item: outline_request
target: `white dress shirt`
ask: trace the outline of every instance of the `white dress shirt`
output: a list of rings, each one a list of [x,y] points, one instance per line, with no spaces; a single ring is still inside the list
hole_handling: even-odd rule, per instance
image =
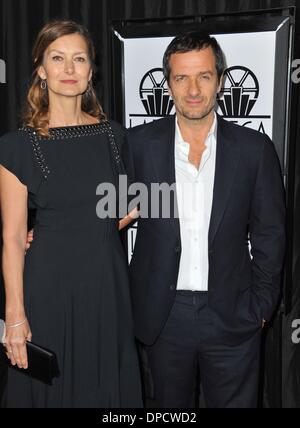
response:
[[[178,290],[208,291],[208,273],[209,269],[208,250],[208,236],[212,207],[215,171],[217,136],[217,118],[215,113],[214,121],[205,142],[206,148],[202,155],[201,161],[199,169],[188,160],[190,145],[183,140],[176,118],[175,151],[176,184],[178,201],[178,208],[181,236],[181,244],[182,250],[177,287]]]

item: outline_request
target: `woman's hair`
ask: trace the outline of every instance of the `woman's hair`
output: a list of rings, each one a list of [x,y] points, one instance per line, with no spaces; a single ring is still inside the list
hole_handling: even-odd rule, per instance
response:
[[[23,115],[23,120],[25,125],[34,128],[42,136],[49,136],[49,116],[48,118],[49,103],[48,90],[41,88],[41,79],[38,74],[39,67],[43,64],[44,54],[49,45],[59,38],[67,35],[78,34],[83,37],[87,45],[89,58],[93,71],[96,69],[95,60],[96,55],[94,46],[88,30],[83,26],[75,22],[71,21],[56,20],[45,25],[40,32],[33,47],[32,56],[34,67],[31,86],[28,92],[27,99]],[[82,110],[88,114],[101,120],[107,119],[98,101],[95,90],[91,81],[89,88],[82,96]]]

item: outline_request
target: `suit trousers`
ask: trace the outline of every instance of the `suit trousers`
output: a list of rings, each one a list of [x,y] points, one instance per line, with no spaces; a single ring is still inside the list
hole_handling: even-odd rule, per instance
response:
[[[177,291],[175,300],[167,321],[157,341],[151,346],[145,346],[145,350],[153,383],[154,403],[151,407],[166,408],[193,408],[198,399],[196,392],[200,390],[199,381],[200,379],[206,407],[211,408],[257,408],[261,334],[261,330],[257,331],[251,338],[235,346],[225,344],[216,321],[216,316],[208,304],[208,292]]]

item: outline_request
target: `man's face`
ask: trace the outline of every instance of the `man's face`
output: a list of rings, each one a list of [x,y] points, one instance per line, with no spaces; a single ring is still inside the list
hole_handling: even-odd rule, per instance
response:
[[[170,69],[169,90],[175,104],[177,115],[187,120],[197,121],[205,118],[213,113],[217,95],[220,89],[216,67],[216,61],[214,53],[210,46],[208,48],[196,51],[192,51],[185,53],[176,53],[171,55],[170,60]]]

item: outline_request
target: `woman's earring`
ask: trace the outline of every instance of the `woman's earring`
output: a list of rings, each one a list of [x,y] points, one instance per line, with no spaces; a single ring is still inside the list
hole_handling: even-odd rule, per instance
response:
[[[46,80],[42,80],[40,86],[42,90],[46,90],[47,88],[47,81]]]

